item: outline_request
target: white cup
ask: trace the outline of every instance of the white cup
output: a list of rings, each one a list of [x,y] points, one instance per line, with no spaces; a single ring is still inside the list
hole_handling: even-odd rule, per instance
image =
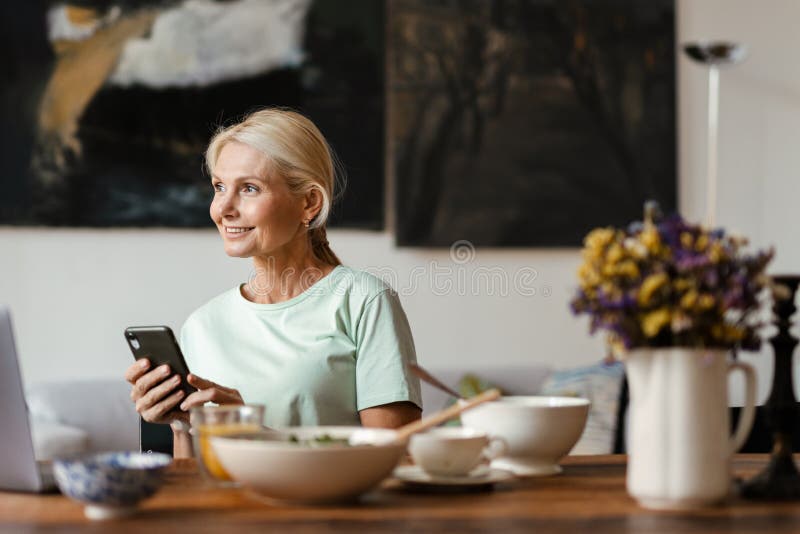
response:
[[[412,435],[409,445],[409,451],[415,463],[431,475],[442,476],[466,476],[481,463],[486,464],[491,460],[505,454],[509,448],[503,438],[491,438],[485,433],[471,428],[457,427],[444,427],[433,429],[423,433]]]

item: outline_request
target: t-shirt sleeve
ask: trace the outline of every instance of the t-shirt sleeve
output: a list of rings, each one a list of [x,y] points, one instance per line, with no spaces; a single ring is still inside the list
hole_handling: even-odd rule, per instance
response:
[[[394,402],[409,401],[422,408],[419,380],[408,371],[406,363],[416,361],[415,349],[411,332],[407,319],[396,293],[387,288],[367,302],[356,329],[356,380],[357,410],[361,410]]]
[[[190,316],[185,322],[181,328],[179,334],[179,338],[178,342],[185,361],[190,372],[195,372],[193,369],[193,360],[192,356],[194,353],[193,347],[191,345],[191,338],[190,333],[192,317]]]

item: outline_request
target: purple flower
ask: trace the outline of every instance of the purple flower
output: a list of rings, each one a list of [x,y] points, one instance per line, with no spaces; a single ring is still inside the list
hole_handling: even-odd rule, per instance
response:
[[[690,230],[690,228],[680,216],[676,214],[672,214],[658,224],[658,231],[663,241],[673,250],[679,249],[681,245],[680,240],[681,234],[686,231]]]
[[[676,256],[675,265],[677,270],[682,273],[701,268],[711,264],[710,258],[704,254],[682,252]]]
[[[723,296],[722,302],[724,309],[729,309],[734,308],[736,309],[745,307],[745,301],[744,297],[743,286],[737,285],[727,291]]]
[[[604,291],[598,291],[598,299],[602,307],[606,309],[615,310],[632,309],[636,304],[636,299],[634,295],[628,294],[624,294],[620,297],[616,298],[610,298]]]

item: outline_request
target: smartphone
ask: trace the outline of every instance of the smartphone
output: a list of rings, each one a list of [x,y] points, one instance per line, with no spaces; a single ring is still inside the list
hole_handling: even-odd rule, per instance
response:
[[[197,390],[186,381],[189,371],[179,346],[171,329],[166,326],[134,326],[125,329],[125,338],[136,360],[147,358],[151,364],[150,371],[163,364],[168,364],[172,372],[181,376],[180,388],[188,395]]]

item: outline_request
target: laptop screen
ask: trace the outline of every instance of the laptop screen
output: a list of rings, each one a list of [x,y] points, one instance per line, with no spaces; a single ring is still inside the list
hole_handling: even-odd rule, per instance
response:
[[[30,491],[41,491],[41,482],[34,456],[34,451],[23,386],[17,356],[10,313],[7,307],[0,306],[0,407],[0,430],[0,489],[8,489]]]

